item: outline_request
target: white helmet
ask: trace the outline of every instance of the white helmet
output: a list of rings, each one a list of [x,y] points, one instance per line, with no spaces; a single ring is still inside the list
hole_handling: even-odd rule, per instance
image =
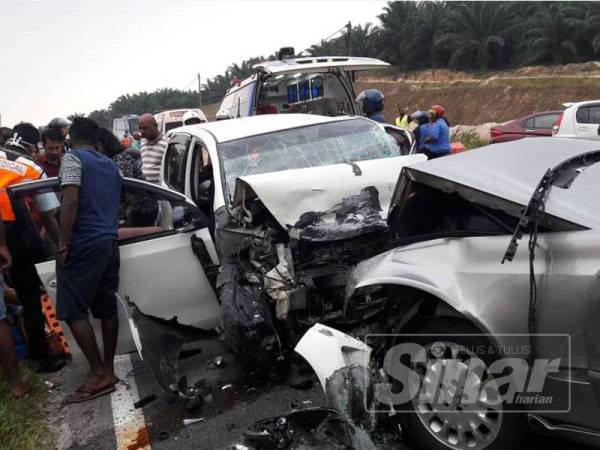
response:
[[[196,110],[189,110],[184,113],[184,114],[182,118],[183,124],[186,125],[190,125],[195,124],[202,123],[202,119]]]
[[[70,127],[72,123],[67,119],[60,117],[56,117],[49,122],[48,126],[52,128],[65,128]]]

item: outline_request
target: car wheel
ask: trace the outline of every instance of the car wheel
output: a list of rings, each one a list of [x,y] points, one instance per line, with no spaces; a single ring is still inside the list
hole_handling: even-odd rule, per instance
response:
[[[400,420],[403,428],[418,447],[430,450],[489,450],[517,448],[517,442],[522,440],[528,433],[525,417],[521,414],[512,412],[508,413],[504,412],[503,404],[482,389],[476,401],[464,404],[461,400],[466,384],[481,386],[494,377],[484,369],[480,375],[472,371],[462,380],[463,386],[455,382],[466,369],[469,359],[475,357],[481,359],[487,368],[500,355],[486,352],[485,356],[473,353],[474,349],[482,348],[491,349],[490,341],[468,322],[451,318],[428,320],[410,332],[423,335],[411,339],[425,350],[427,357],[427,363],[410,363],[410,366],[418,376],[421,392],[438,393],[431,396],[417,395],[410,401],[399,408],[405,411],[400,414]],[[437,373],[454,374],[456,376],[430,376]],[[451,339],[444,339],[444,335],[452,335]]]

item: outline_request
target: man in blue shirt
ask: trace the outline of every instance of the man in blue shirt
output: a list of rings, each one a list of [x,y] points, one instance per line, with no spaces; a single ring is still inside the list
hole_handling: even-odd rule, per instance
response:
[[[114,360],[118,331],[117,303],[115,295],[118,287],[120,259],[117,241],[118,221],[121,193],[121,176],[115,163],[109,158],[96,150],[98,138],[98,126],[93,120],[85,118],[75,118],[70,129],[70,136],[73,147],[71,151],[64,156],[59,175],[62,193],[62,202],[60,214],[60,237],[57,255],[57,317],[67,322],[91,369],[87,379],[77,390],[65,399],[67,403],[82,402],[114,391],[118,379],[114,373]],[[88,309],[94,317],[101,320],[103,340],[103,357],[101,357],[92,327],[88,319]]]
[[[426,125],[425,124],[420,127],[419,152],[424,153],[430,159],[448,155],[451,153],[450,136],[449,128],[445,120],[438,118],[436,112],[430,109],[430,123]]]

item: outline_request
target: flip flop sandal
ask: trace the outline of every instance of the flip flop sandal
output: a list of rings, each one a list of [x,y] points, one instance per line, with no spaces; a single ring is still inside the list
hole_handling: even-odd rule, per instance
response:
[[[97,390],[91,390],[87,388],[81,388],[77,389],[74,393],[67,395],[64,400],[66,404],[80,403],[100,397],[111,393],[116,390],[115,385],[109,385]]]

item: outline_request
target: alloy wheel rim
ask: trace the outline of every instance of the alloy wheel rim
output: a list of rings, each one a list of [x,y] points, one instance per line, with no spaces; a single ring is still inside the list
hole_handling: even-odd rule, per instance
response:
[[[413,370],[419,375],[418,380],[420,385],[415,388],[419,393],[412,401],[413,407],[421,423],[435,439],[449,448],[457,450],[482,450],[489,446],[499,435],[503,419],[502,404],[496,383],[483,364],[481,373],[468,369],[469,363],[476,355],[466,348],[458,344],[444,341],[431,343],[424,350],[426,358],[415,358],[425,362],[412,362]]]

